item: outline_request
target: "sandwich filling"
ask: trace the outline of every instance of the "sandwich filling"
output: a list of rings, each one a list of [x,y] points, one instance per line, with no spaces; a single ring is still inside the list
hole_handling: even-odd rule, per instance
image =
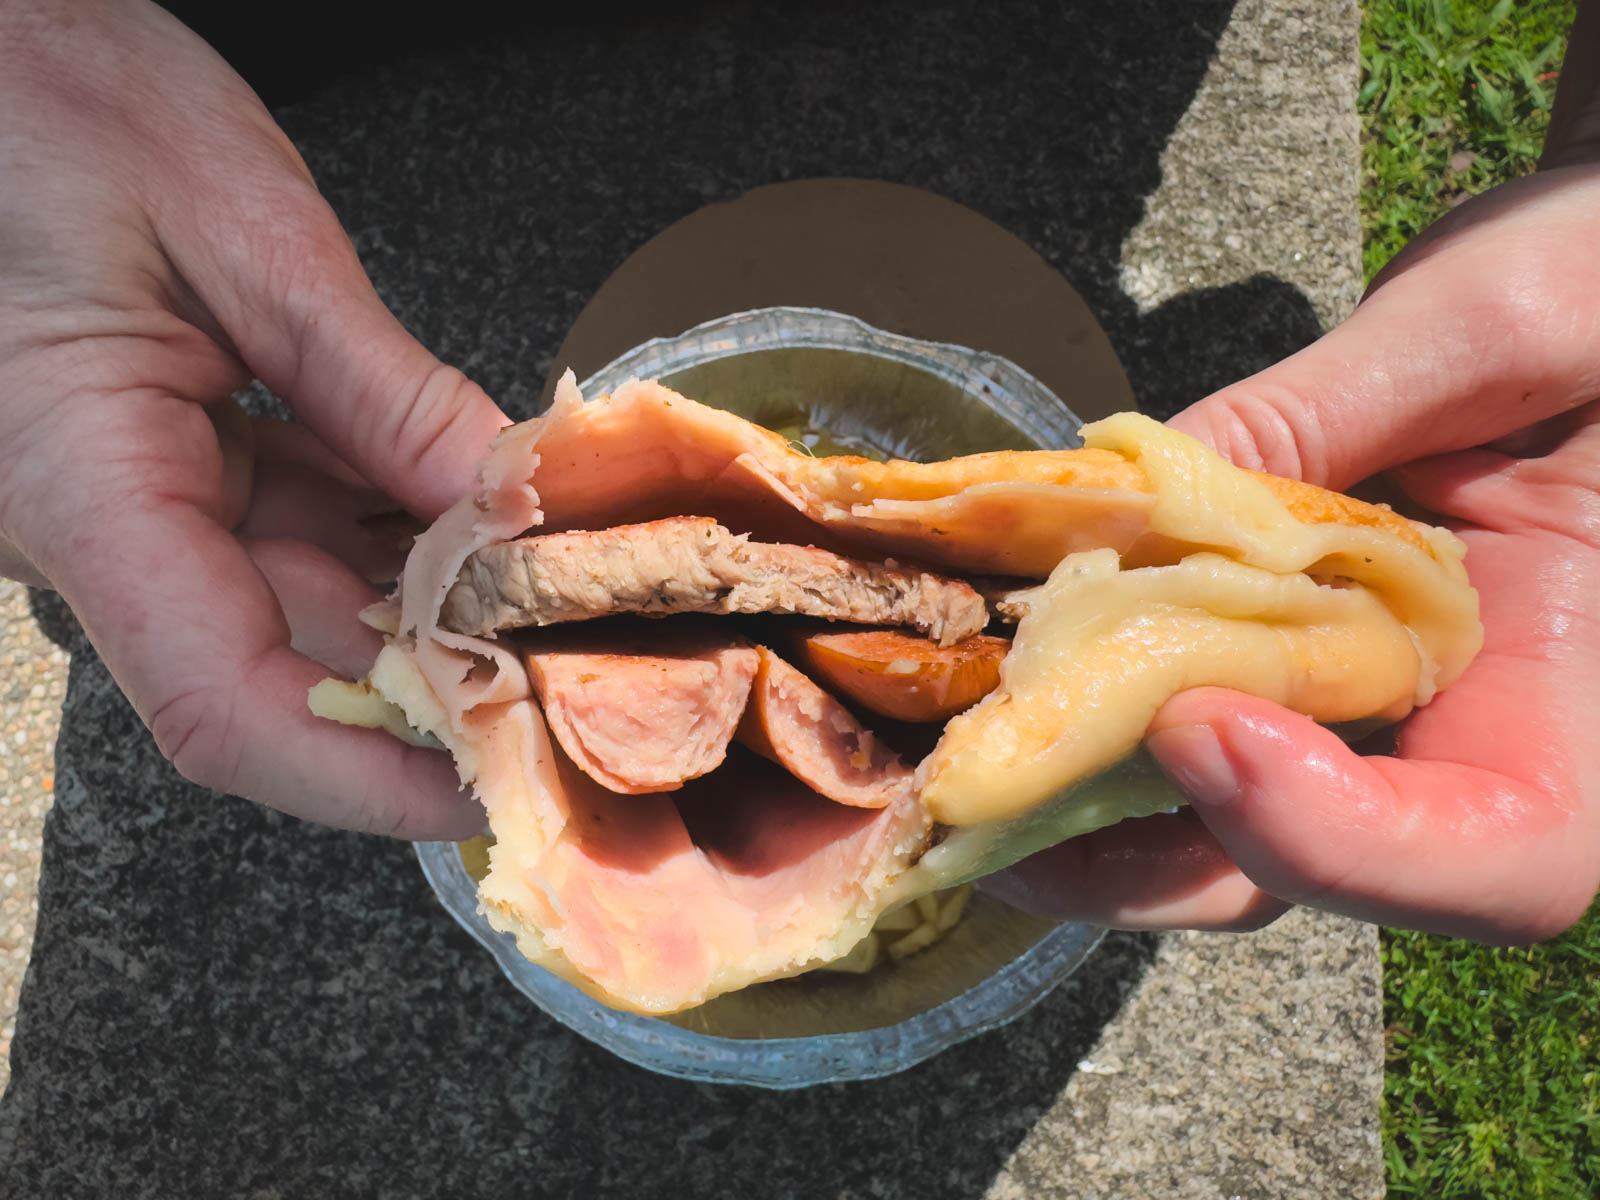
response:
[[[1453,535],[1316,488],[1235,468],[1193,440],[1131,413],[1084,428],[1084,450],[992,453],[928,464],[811,457],[751,423],[639,380],[585,403],[568,374],[546,416],[504,431],[481,469],[482,487],[417,539],[396,597],[369,614],[388,640],[365,683],[315,688],[312,707],[333,718],[417,731],[445,746],[485,807],[496,842],[480,892],[484,913],[533,959],[617,1008],[667,1014],[753,982],[796,973],[844,956],[891,907],[997,868],[1065,837],[1171,806],[1179,798],[1136,752],[1156,709],[1179,690],[1211,683],[1248,691],[1328,722],[1400,718],[1459,676],[1482,642],[1476,603]]]

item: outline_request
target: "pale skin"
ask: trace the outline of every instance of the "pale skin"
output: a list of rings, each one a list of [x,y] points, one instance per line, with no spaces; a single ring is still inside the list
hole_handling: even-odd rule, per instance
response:
[[[400,503],[423,519],[435,516],[470,487],[474,463],[505,418],[483,391],[418,345],[382,306],[296,152],[243,82],[197,38],[152,5],[0,1],[0,573],[61,591],[164,752],[188,779],[317,821],[418,839],[467,836],[483,819],[442,756],[310,717],[304,693],[329,670],[359,676],[379,638],[352,617],[392,558],[356,519]],[[1351,319],[1303,353],[1198,403],[1173,422],[1238,461],[1338,489],[1385,470],[1414,500],[1460,530],[1488,629],[1485,651],[1458,685],[1402,725],[1395,755],[1362,757],[1306,719],[1251,698],[1210,688],[1181,695],[1162,708],[1147,744],[1193,801],[1183,813],[1115,826],[1034,857],[989,886],[1042,912],[1129,927],[1253,928],[1299,903],[1379,921],[1504,942],[1551,936],[1582,915],[1600,876],[1600,517],[1600,312],[1590,251],[1600,240],[1600,117],[1594,102],[1595,7],[1580,18],[1542,173],[1465,204],[1393,263]],[[220,399],[255,377],[288,401],[303,424],[240,423]]]
[[[1361,756],[1308,719],[1243,694],[1205,688],[1178,695],[1158,713],[1146,745],[1192,802],[1189,810],[1105,829],[1037,855],[987,886],[1039,912],[1133,928],[1250,929],[1269,922],[1297,903],[1375,921],[1497,943],[1553,937],[1584,914],[1600,877],[1600,513],[1600,303],[1593,252],[1600,243],[1600,4],[1586,3],[1575,29],[1541,173],[1468,201],[1420,237],[1382,273],[1352,317],[1306,351],[1197,403],[1172,422],[1240,463],[1339,489],[1380,473],[1462,536],[1487,635],[1483,651],[1459,682],[1399,726],[1394,753]]]
[[[0,541],[5,574],[60,590],[167,757],[192,781],[330,824],[418,838],[466,836],[482,826],[482,810],[461,792],[443,755],[407,748],[381,734],[319,723],[305,708],[306,689],[333,670],[360,674],[380,640],[353,620],[356,608],[379,595],[355,567],[375,573],[385,549],[353,520],[399,501],[422,518],[434,517],[472,485],[474,465],[505,418],[481,390],[419,346],[378,301],[351,246],[293,148],[245,84],[206,45],[154,5],[44,2],[0,4]],[[217,402],[256,376],[289,402],[305,424],[246,427]],[[331,627],[312,614],[348,612],[353,618]]]

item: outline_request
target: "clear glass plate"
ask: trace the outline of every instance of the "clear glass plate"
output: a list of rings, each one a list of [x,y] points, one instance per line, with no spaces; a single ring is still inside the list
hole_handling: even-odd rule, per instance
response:
[[[1075,970],[1098,944],[1103,931],[1090,925],[1045,923],[980,895],[946,938],[901,961],[859,976],[823,972],[757,986],[668,1019],[612,1011],[523,957],[510,936],[495,932],[478,912],[475,881],[455,843],[425,843],[416,847],[424,874],[450,914],[488,949],[507,978],[545,1012],[596,1044],[650,1071],[692,1080],[783,1088],[878,1077],[908,1068],[949,1046],[1017,1018]],[[1062,448],[1078,444],[1079,421],[1062,401],[1024,370],[995,355],[881,331],[845,315],[813,309],[773,308],[730,315],[671,338],[647,341],[582,383],[586,398],[611,390],[631,377],[655,378],[689,396],[806,440],[818,435],[862,453],[924,460],[997,449]]]

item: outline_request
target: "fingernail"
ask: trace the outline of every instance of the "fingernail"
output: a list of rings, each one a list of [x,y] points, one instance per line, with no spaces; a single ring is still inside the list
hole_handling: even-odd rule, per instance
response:
[[[1239,794],[1240,786],[1237,774],[1214,731],[1207,725],[1190,725],[1166,729],[1149,735],[1146,745],[1163,769],[1195,806],[1216,806],[1232,802]]]

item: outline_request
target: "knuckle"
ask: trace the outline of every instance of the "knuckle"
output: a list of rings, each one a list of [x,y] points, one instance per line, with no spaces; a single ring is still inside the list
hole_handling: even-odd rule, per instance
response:
[[[392,449],[390,458],[400,471],[409,475],[425,475],[436,456],[446,451],[473,411],[467,400],[477,387],[459,369],[435,362],[417,384],[391,408],[386,432],[387,443]]]
[[[1280,387],[1262,382],[1247,381],[1203,403],[1206,428],[1213,446],[1225,457],[1237,465],[1316,483],[1327,476],[1328,466],[1324,439],[1316,422],[1307,419],[1302,398]]]
[[[197,231],[208,266],[231,283],[232,302],[218,294],[207,298],[223,303],[222,317],[231,315],[241,327],[247,322],[289,322],[289,331],[301,331],[315,320],[327,298],[357,265],[355,251],[330,207],[311,182],[288,170],[261,171],[250,187],[183,214],[185,221]],[[241,310],[230,311],[229,302]]]
[[[354,249],[331,211],[314,189],[291,180],[279,188],[288,195],[259,216],[255,224],[253,254],[262,269],[267,291],[297,331],[304,332],[314,327],[318,314],[326,309],[328,296],[341,286],[357,266]]]
[[[202,687],[183,692],[168,699],[155,710],[148,722],[152,735],[161,753],[185,779],[201,787],[220,792],[231,792],[235,776],[235,764],[229,750],[231,724],[230,705],[213,687]]]

